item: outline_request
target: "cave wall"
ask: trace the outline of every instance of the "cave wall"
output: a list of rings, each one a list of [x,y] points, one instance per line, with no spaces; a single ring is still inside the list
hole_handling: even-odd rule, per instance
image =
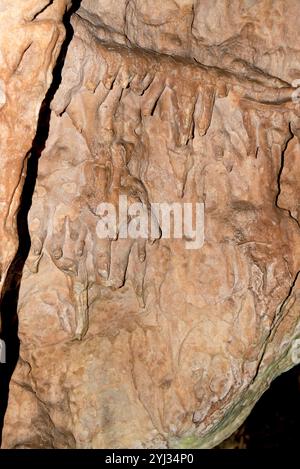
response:
[[[66,0],[57,0],[53,2],[42,0],[7,2],[3,0],[0,4],[1,25],[0,40],[1,49],[0,58],[0,114],[1,136],[0,142],[1,162],[0,206],[1,214],[0,232],[1,242],[0,253],[1,273],[0,287],[4,286],[8,270],[18,247],[16,216],[26,173],[26,158],[31,148],[35,136],[41,105],[52,82],[52,71],[56,63],[65,35],[65,29],[61,19],[71,2]]]
[[[294,365],[291,350],[299,332],[299,159],[299,104],[298,100],[299,52],[296,47],[298,1],[239,1],[83,1],[71,18],[72,35],[64,58],[61,79],[49,103],[49,127],[44,149],[35,138],[46,125],[37,118],[64,35],[60,21],[66,6],[64,2],[52,2],[32,23],[49,22],[56,32],[53,48],[25,59],[23,73],[15,68],[10,79],[20,87],[6,92],[9,98],[0,115],[10,117],[17,131],[3,146],[5,202],[9,208],[11,229],[1,243],[6,272],[15,254],[17,243],[16,215],[25,176],[24,159],[29,151],[38,161],[38,173],[28,220],[31,248],[22,273],[18,304],[20,357],[11,381],[2,442],[3,448],[88,448],[213,447],[231,434],[240,425],[274,378]],[[148,240],[98,239],[99,204],[104,201],[118,204],[119,196],[126,196],[131,203],[141,201],[147,212],[152,202],[203,203],[205,208],[205,241],[201,249],[186,249],[186,240],[149,236]],[[16,22],[24,51],[23,24],[14,10],[7,10],[8,18]],[[9,47],[2,55],[11,57]],[[13,179],[18,174],[17,192]],[[5,135],[5,119],[0,132]],[[18,11],[25,12],[24,1]],[[9,45],[9,37],[0,42]]]

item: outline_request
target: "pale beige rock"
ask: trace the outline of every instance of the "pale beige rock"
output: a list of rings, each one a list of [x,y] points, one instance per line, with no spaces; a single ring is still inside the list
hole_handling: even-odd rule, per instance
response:
[[[1,289],[4,284],[9,266],[17,250],[18,242],[16,223],[16,214],[18,210],[26,169],[26,159],[36,132],[37,123],[41,104],[52,81],[52,70],[56,62],[65,34],[64,27],[61,21],[66,8],[70,4],[70,0],[55,0],[51,2],[44,0],[19,0],[12,2],[1,0],[0,5],[0,107],[0,129],[1,133],[0,144],[1,161],[0,165],[0,236],[1,240],[0,251]]]
[[[300,246],[298,181],[299,153],[299,107],[291,81],[296,78],[298,50],[291,51],[284,25],[289,25],[297,36],[294,18],[297,2],[290,1],[283,16],[282,1],[273,2],[270,13],[269,2],[144,1],[114,2],[84,0],[72,23],[75,33],[67,53],[60,86],[52,102],[49,136],[41,157],[29,223],[32,245],[23,273],[18,309],[21,346],[20,359],[11,382],[10,399],[3,434],[3,447],[125,448],[212,447],[230,435],[242,422],[274,377],[293,366],[291,352],[299,331],[299,296]],[[200,250],[186,250],[185,240],[150,239],[145,242],[119,239],[101,240],[97,237],[98,205],[103,201],[117,203],[119,195],[127,195],[131,202],[142,200],[147,211],[151,202],[203,202],[205,206],[205,243]],[[284,68],[278,57],[278,49],[292,65]]]
[[[300,57],[298,21],[300,8],[298,0],[275,0],[271,2],[264,0],[235,0],[228,2],[224,0],[121,0],[116,3],[105,0],[94,1],[90,0],[83,0],[79,14],[97,26],[97,34],[102,38],[171,54],[193,57],[203,64],[221,67],[245,75],[256,77],[261,75],[261,71],[274,77],[278,77],[289,82],[300,77]]]

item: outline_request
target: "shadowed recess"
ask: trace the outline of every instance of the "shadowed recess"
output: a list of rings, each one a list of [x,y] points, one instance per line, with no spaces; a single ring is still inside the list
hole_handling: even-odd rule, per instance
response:
[[[29,253],[31,245],[28,224],[28,215],[31,205],[37,177],[39,159],[45,147],[48,138],[51,113],[50,104],[61,82],[62,76],[62,71],[67,51],[70,43],[73,37],[74,32],[70,22],[71,16],[77,11],[80,6],[81,0],[74,0],[71,7],[65,14],[63,20],[66,31],[66,37],[61,49],[58,59],[53,71],[53,79],[50,87],[41,106],[38,122],[36,135],[33,141],[32,147],[27,156],[27,173],[22,194],[17,220],[17,225],[19,244],[17,253],[10,267],[3,289],[3,294],[1,302],[1,320],[2,328],[0,338],[5,341],[6,347],[6,364],[0,364],[0,445],[2,438],[2,432],[5,414],[7,407],[9,395],[9,384],[18,360],[19,356],[20,341],[18,337],[18,316],[17,314],[20,284],[22,278],[23,268]]]

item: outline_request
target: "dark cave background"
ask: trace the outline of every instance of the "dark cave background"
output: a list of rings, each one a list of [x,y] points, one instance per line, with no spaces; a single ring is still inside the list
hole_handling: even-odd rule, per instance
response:
[[[297,366],[275,379],[268,390],[262,396],[243,425],[229,438],[217,447],[219,449],[284,449],[297,447],[300,439],[300,365]]]

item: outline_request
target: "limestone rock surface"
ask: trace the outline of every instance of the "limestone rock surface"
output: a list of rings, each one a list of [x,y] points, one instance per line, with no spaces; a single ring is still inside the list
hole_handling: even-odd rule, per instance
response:
[[[1,0],[0,5],[0,116],[1,136],[0,143],[1,163],[0,204],[0,233],[1,243],[0,250],[1,288],[3,287],[9,267],[17,249],[18,243],[16,220],[16,215],[20,202],[20,197],[26,173],[26,160],[36,133],[37,124],[41,105],[52,82],[52,72],[65,36],[65,30],[61,20],[67,8],[72,3],[68,0],[55,0],[50,2],[46,0],[19,0],[12,2]]]
[[[237,429],[274,378],[294,365],[293,346],[299,335],[300,255],[299,207],[300,109],[296,79],[300,76],[300,52],[297,19],[299,2],[235,0],[94,1],[84,0],[71,20],[73,35],[64,60],[61,80],[52,101],[48,137],[38,162],[38,173],[28,220],[31,248],[22,273],[18,305],[20,356],[10,384],[9,402],[4,424],[2,447],[8,448],[212,448]],[[119,196],[126,196],[131,203],[141,202],[147,213],[152,203],[203,203],[205,212],[205,241],[200,249],[186,249],[187,239],[166,239],[159,233],[146,239],[98,238],[99,204],[106,201],[118,206]],[[39,107],[52,78],[50,72],[63,37],[58,21],[66,5],[55,1],[43,12],[43,21],[57,33],[50,53],[39,40],[38,45],[45,53],[27,57],[22,70],[2,79],[5,86],[20,86],[25,94],[3,92],[0,96],[12,96],[0,114],[8,117],[19,130],[14,140],[7,140],[6,154],[16,154],[15,158],[0,157],[8,173],[20,174],[24,158],[34,137]],[[1,240],[7,266],[16,246],[16,229],[11,230],[12,249]],[[5,208],[9,205],[16,183],[4,185]],[[6,37],[3,58],[10,57],[11,47]],[[0,122],[1,137],[7,129],[5,120]],[[19,194],[13,205],[16,212],[21,199]],[[58,15],[50,21],[46,12]]]

